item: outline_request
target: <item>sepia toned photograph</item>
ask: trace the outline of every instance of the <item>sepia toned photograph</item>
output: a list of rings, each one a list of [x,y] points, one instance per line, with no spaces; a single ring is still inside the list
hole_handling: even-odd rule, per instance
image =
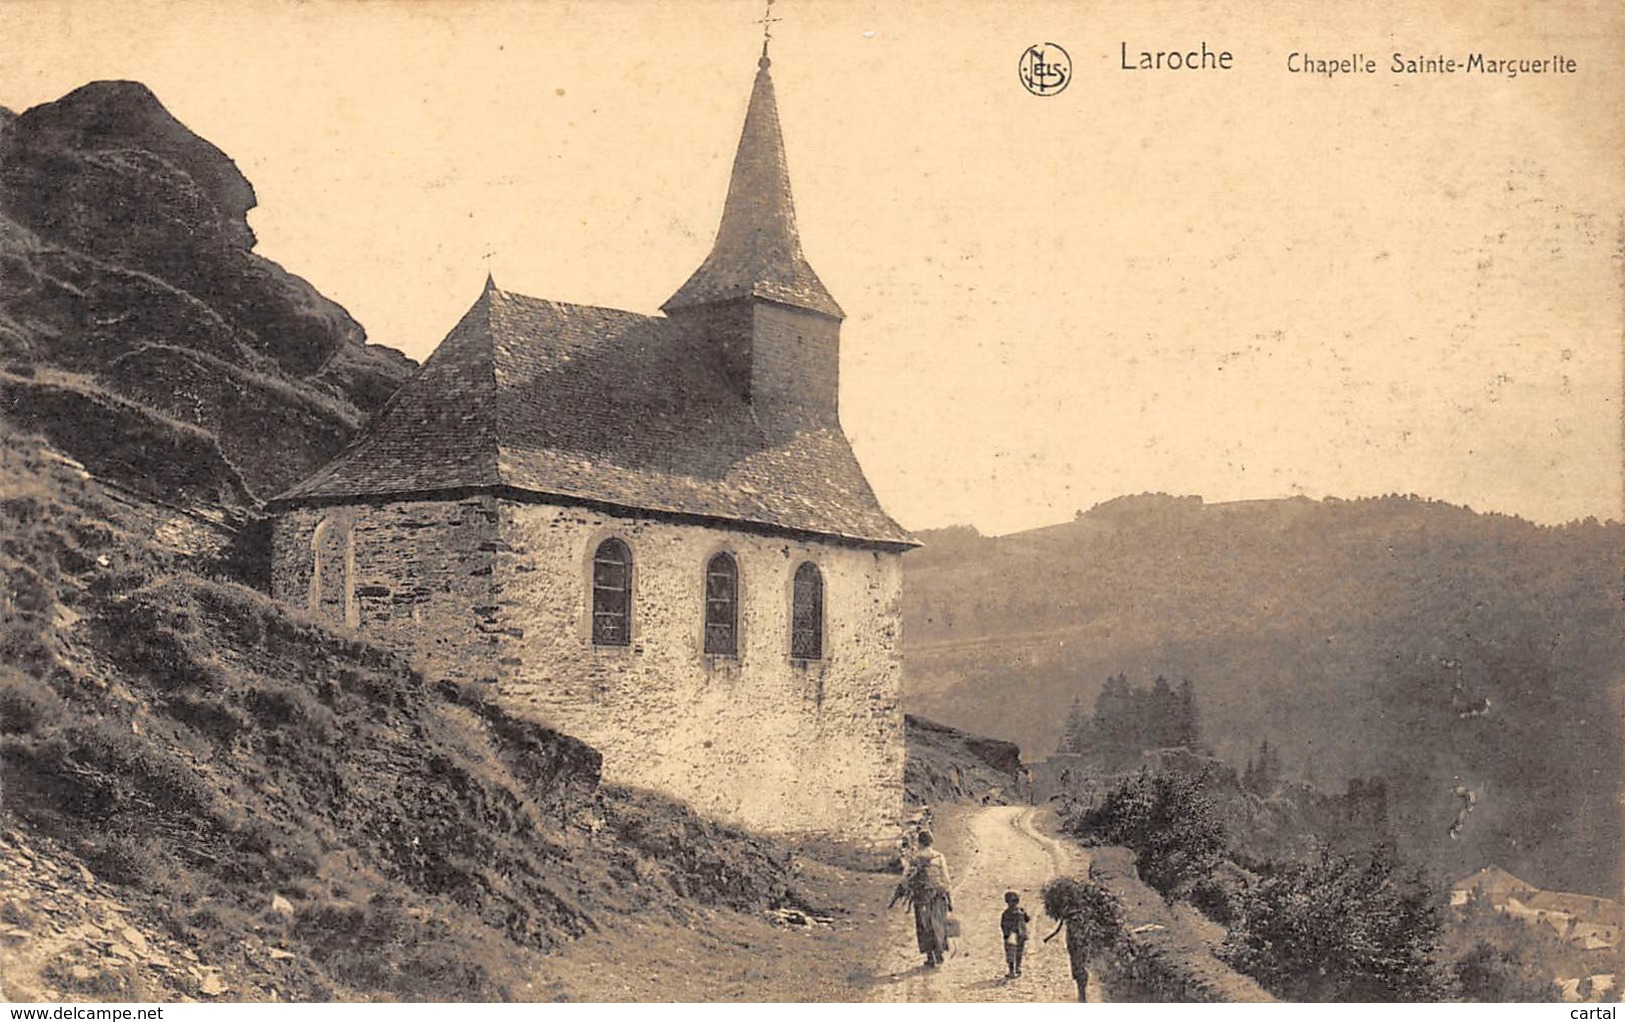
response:
[[[0,1001],[44,1005],[313,1002],[1440,1002],[1565,1004],[1571,1018],[1616,1018],[1625,909],[1625,12],[1618,4],[1180,0],[905,4],[833,0],[0,0]]]

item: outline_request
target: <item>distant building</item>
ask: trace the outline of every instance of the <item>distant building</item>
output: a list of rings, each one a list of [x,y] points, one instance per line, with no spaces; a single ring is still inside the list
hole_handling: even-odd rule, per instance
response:
[[[1482,869],[1454,885],[1451,900],[1452,905],[1465,905],[1475,892],[1481,892],[1498,911],[1531,924],[1548,926],[1560,937],[1585,950],[1602,950],[1618,946],[1621,934],[1622,907],[1618,902],[1597,896],[1542,890],[1494,866]]]
[[[1452,887],[1451,905],[1464,905],[1475,891],[1484,894],[1495,907],[1504,908],[1509,898],[1529,896],[1538,890],[1535,886],[1519,879],[1498,866],[1492,866],[1481,869]]]
[[[1618,902],[1598,896],[1539,890],[1525,900],[1529,907],[1539,910],[1562,912],[1595,923],[1619,927],[1622,922],[1622,907]]]
[[[837,413],[839,328],[844,314],[802,253],[768,60],[764,52],[754,84],[715,243],[704,262],[654,316],[534,298],[500,289],[492,280],[428,360],[341,456],[272,501],[275,595],[408,650],[433,673],[486,684],[507,708],[592,743],[603,752],[606,779],[669,792],[720,818],[765,830],[890,839],[902,814],[904,738],[901,705],[901,553],[917,544],[880,507],[844,435]]]

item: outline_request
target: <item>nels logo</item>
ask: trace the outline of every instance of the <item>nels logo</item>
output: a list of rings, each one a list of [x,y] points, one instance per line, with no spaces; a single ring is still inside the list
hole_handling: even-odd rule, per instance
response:
[[[1052,42],[1030,45],[1022,54],[1018,69],[1023,86],[1032,94],[1040,96],[1050,96],[1062,92],[1071,81],[1072,69],[1069,55],[1060,45]]]

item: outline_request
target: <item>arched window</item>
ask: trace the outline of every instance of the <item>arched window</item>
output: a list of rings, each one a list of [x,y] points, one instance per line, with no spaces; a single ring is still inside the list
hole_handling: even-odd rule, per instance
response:
[[[346,522],[328,516],[318,524],[312,535],[312,566],[308,603],[310,611],[330,620],[341,622],[351,627],[359,627],[359,615],[354,592],[354,535]]]
[[[821,660],[823,649],[823,582],[820,570],[811,562],[804,562],[796,570],[793,582],[791,649],[792,659]]]
[[[705,576],[705,613],[704,652],[708,654],[736,655],[738,650],[738,569],[734,558],[726,553],[717,553],[707,564]]]
[[[630,549],[621,540],[612,538],[604,541],[597,547],[593,560],[592,591],[592,640],[595,645],[624,646],[630,644],[631,582],[632,561]]]

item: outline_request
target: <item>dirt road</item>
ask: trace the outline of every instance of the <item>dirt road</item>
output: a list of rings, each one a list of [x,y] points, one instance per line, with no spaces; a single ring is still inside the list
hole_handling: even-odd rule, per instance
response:
[[[934,833],[953,873],[952,898],[962,928],[943,967],[928,970],[916,949],[911,912],[896,909],[888,924],[893,940],[874,1000],[906,1002],[1003,1002],[1076,1001],[1076,992],[1062,935],[1047,945],[1041,941],[1054,927],[1042,912],[1038,894],[1045,881],[1059,874],[1083,875],[1089,866],[1086,852],[1040,833],[1034,817],[1044,809],[1002,806],[978,808],[945,807],[939,814]],[[1033,920],[1021,978],[1008,981],[999,925],[1006,890],[1016,890]],[[1099,1000],[1098,984],[1090,983],[1089,1000]]]

